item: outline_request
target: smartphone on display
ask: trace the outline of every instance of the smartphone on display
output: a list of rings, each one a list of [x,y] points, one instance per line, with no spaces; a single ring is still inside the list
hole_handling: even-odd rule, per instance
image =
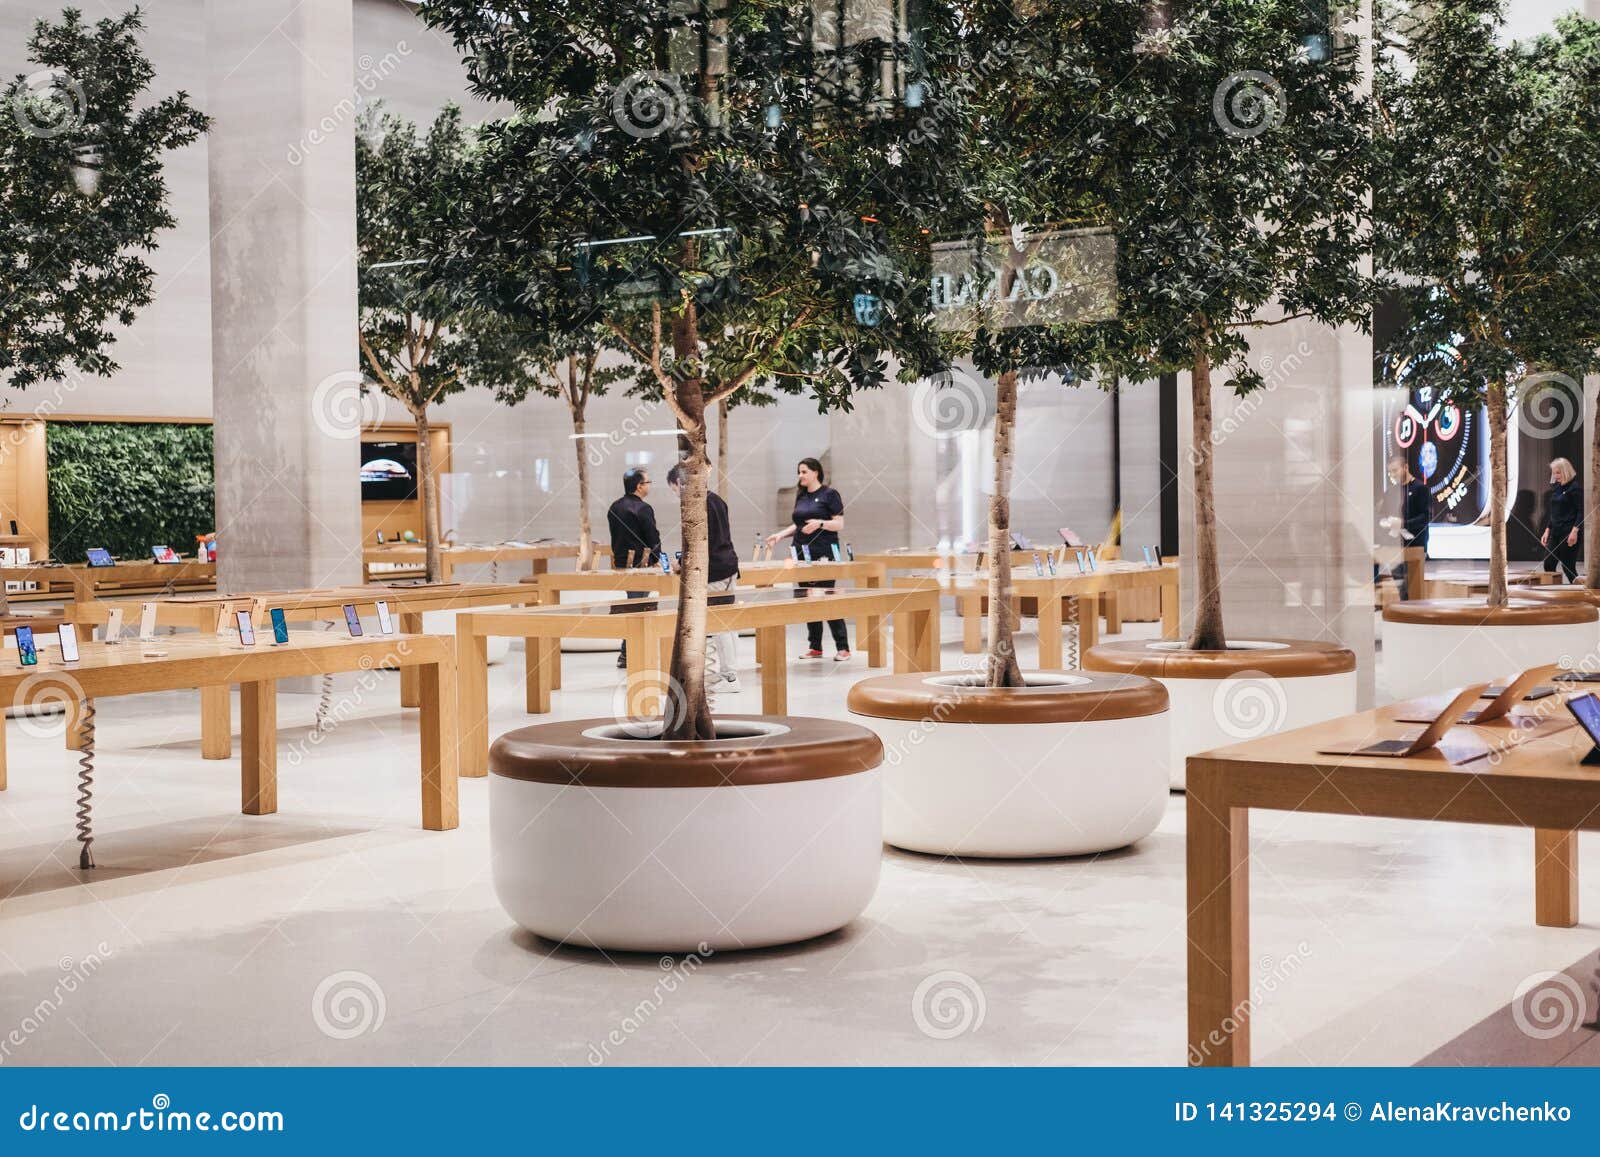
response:
[[[1085,553],[1079,550],[1075,555],[1080,575],[1088,573],[1088,569],[1085,563]]]
[[[1094,550],[1091,549],[1084,552],[1087,559],[1088,570],[1092,573],[1097,569],[1097,558]]]
[[[839,544],[836,542],[831,545],[831,552],[834,562],[838,563],[842,561],[842,556]]]
[[[285,611],[281,608],[275,608],[270,611],[270,615],[275,645],[287,644],[289,640],[289,631]]]
[[[385,536],[383,531],[378,530],[375,535],[377,545],[385,545]]]
[[[33,629],[29,626],[16,626],[15,631],[15,639],[21,666],[30,666],[37,665],[38,659]]]
[[[92,567],[109,567],[114,565],[114,561],[108,550],[101,548],[89,548],[86,553],[88,565]]]
[[[672,574],[671,563],[671,559],[664,551],[660,556],[659,560],[661,569],[663,574],[668,575]]]
[[[76,662],[80,659],[80,654],[75,624],[70,623],[63,623],[57,629],[58,640],[61,652],[62,660],[67,663]]]
[[[107,643],[114,644],[120,642],[123,618],[123,610],[119,607],[109,609],[107,620],[103,629],[102,640]]]
[[[394,623],[386,600],[378,600],[374,603],[381,635],[391,635],[395,633]]]
[[[178,555],[168,545],[156,545],[151,548],[154,560],[159,563],[177,563],[181,561]]]
[[[799,551],[797,547],[792,544],[790,548],[791,557],[794,561],[798,562],[800,559]]]
[[[155,636],[157,613],[157,604],[153,602],[142,603],[139,636],[140,641],[151,641]]]
[[[845,551],[846,549],[846,555],[849,561],[853,562],[855,559],[853,548],[850,544],[846,544]]]
[[[811,550],[809,544],[802,545],[803,561],[808,564],[813,561]]]
[[[1035,570],[1037,576],[1043,577],[1044,571],[1042,560],[1040,556],[1037,552],[1032,552],[1032,559]]]
[[[1045,560],[1047,564],[1049,574],[1052,576],[1058,575],[1055,557],[1053,553],[1045,555]]]
[[[350,637],[361,637],[363,633],[362,625],[355,604],[345,604],[342,608]]]

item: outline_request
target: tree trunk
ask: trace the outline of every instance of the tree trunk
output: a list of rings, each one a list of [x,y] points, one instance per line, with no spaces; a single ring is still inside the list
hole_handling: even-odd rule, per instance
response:
[[[989,553],[990,559],[987,668],[985,682],[988,687],[1025,687],[1016,657],[1011,608],[1012,590],[1010,513],[1009,506],[1014,453],[1013,446],[1018,390],[1018,374],[1009,369],[996,379],[997,407],[994,431],[994,476],[989,519]]]
[[[1227,646],[1223,620],[1214,490],[1211,362],[1207,352],[1197,349],[1192,370],[1193,446],[1195,510],[1195,547],[1197,586],[1196,613],[1193,632],[1187,645],[1195,650],[1222,650]]]
[[[577,460],[579,552],[577,567],[578,571],[587,571],[593,568],[593,553],[592,530],[589,506],[589,480],[587,454],[587,440],[583,437],[586,427],[585,412],[583,408],[574,406],[572,410],[572,421]],[[613,565],[618,565],[615,559]]]
[[[1586,509],[1583,524],[1583,546],[1586,557],[1586,586],[1591,589],[1600,589],[1600,548],[1595,547],[1593,535],[1600,532],[1600,402],[1597,402],[1596,414],[1590,423],[1589,482],[1586,503],[1592,508]]]
[[[727,399],[722,399],[718,406],[717,492],[726,500],[729,494],[728,429],[729,408]]]
[[[708,581],[708,537],[707,496],[710,472],[704,404],[700,382],[690,381],[679,388],[677,410],[691,451],[681,462],[685,472],[681,493],[681,520],[683,555],[679,573],[679,596],[663,737],[672,740],[700,740],[716,738],[706,692],[705,670]]]
[[[1488,383],[1486,403],[1490,440],[1490,493],[1489,516],[1490,547],[1487,606],[1502,607],[1507,604],[1507,576],[1505,503],[1507,486],[1507,386],[1504,381],[1493,380]]]
[[[413,412],[416,424],[419,484],[418,495],[423,511],[423,534],[425,557],[425,578],[427,582],[438,582],[442,572],[440,556],[439,527],[436,481],[433,466],[428,411],[423,407]]]

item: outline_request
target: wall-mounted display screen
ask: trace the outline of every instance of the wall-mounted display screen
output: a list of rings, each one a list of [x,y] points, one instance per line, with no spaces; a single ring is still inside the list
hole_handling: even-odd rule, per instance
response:
[[[418,493],[416,444],[411,442],[363,442],[361,448],[360,482],[362,501],[402,501],[415,499]]]

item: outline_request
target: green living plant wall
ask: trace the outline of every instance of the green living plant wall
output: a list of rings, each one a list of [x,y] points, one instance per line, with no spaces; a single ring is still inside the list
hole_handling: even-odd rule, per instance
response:
[[[89,547],[105,547],[117,559],[148,560],[151,546],[164,543],[185,556],[194,554],[195,536],[215,530],[213,432],[210,424],[85,422],[48,422],[47,427],[48,510],[51,557],[64,562],[82,563]]]

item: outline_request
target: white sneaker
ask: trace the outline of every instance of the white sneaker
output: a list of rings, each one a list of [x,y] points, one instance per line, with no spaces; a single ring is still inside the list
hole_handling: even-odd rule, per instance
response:
[[[742,691],[742,684],[737,675],[730,674],[726,676],[718,682],[717,687],[718,692],[734,693],[738,693]]]

